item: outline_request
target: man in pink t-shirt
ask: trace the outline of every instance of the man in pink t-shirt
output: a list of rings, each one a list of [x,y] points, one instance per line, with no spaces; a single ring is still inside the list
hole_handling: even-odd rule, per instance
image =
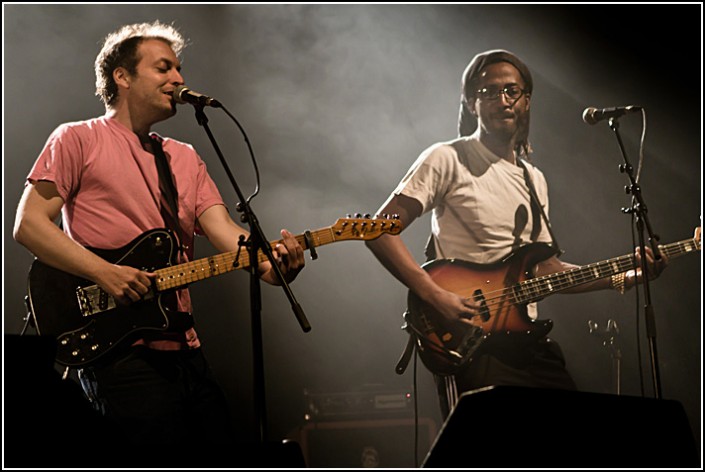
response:
[[[184,82],[178,57],[186,42],[174,27],[157,22],[127,25],[108,35],[95,62],[97,93],[106,106],[106,115],[91,120],[62,124],[52,133],[29,174],[17,213],[13,237],[32,252],[42,264],[96,284],[119,308],[151,300],[156,268],[149,271],[97,255],[98,250],[120,250],[153,229],[169,227],[180,243],[176,262],[185,263],[193,259],[194,233],[203,234],[221,252],[237,251],[240,237],[249,234],[232,220],[204,163],[191,145],[151,133],[151,126],[176,114],[173,91]],[[191,318],[191,302],[186,288],[178,290],[169,300],[182,323],[163,330],[141,331],[79,371],[83,388],[96,407],[123,428],[126,443],[137,446],[151,444],[234,444],[235,438],[227,412],[226,401],[205,360]],[[273,251],[286,282],[292,281],[304,266],[303,249],[292,234],[282,229],[282,241]],[[276,272],[267,260],[258,264],[260,279],[274,285],[280,284]],[[169,166],[160,179],[155,157],[164,156]],[[54,223],[61,214],[63,230]],[[171,182],[166,182],[165,172],[170,173]]]

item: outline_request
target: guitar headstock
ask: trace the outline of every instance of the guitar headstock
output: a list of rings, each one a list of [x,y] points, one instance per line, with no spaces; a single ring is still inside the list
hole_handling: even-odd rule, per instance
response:
[[[389,234],[396,235],[400,233],[402,229],[402,225],[397,215],[380,217],[378,216],[372,218],[369,214],[365,215],[356,214],[355,217],[339,218],[332,227],[336,240],[372,240],[377,238],[383,234]]]

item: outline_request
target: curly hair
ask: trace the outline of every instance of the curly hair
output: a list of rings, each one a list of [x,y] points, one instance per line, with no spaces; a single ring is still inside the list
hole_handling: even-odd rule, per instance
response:
[[[119,67],[123,67],[131,74],[135,74],[137,65],[140,59],[137,53],[138,46],[144,39],[158,39],[168,43],[178,57],[186,45],[186,41],[179,31],[172,25],[162,23],[158,20],[150,23],[139,23],[123,26],[106,36],[101,49],[95,60],[96,88],[96,93],[107,107],[114,104],[118,96],[118,88],[113,78],[113,71]]]

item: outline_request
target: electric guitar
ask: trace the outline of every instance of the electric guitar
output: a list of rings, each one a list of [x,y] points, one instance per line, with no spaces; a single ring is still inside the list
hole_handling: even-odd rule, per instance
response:
[[[39,335],[50,335],[57,339],[56,361],[62,365],[75,367],[89,365],[123,342],[147,331],[166,330],[175,318],[175,290],[192,283],[235,270],[250,267],[249,252],[245,250],[228,252],[180,264],[174,264],[179,244],[169,229],[156,229],[145,232],[121,248],[112,250],[88,249],[111,262],[157,273],[149,293],[142,300],[127,305],[121,304],[92,281],[80,278],[47,265],[36,259],[30,269],[28,279],[28,305],[31,317]],[[299,244],[315,258],[315,247],[346,240],[372,240],[386,233],[399,234],[402,228],[400,220],[393,218],[341,218],[331,227],[306,232],[295,237]],[[257,262],[266,261],[266,255],[260,249]],[[281,240],[269,243],[273,249]]]
[[[548,245],[537,242],[523,247],[498,262],[491,264],[477,264],[457,259],[441,259],[430,261],[422,266],[439,286],[458,295],[472,299],[480,304],[481,313],[473,317],[470,324],[459,322],[450,322],[412,292],[408,293],[408,309],[404,316],[406,323],[404,328],[416,337],[416,343],[422,361],[431,372],[441,375],[452,375],[464,364],[470,361],[477,350],[488,342],[519,342],[544,336],[552,329],[552,320],[532,320],[527,313],[526,305],[567,289],[633,269],[635,265],[635,255],[627,255],[532,279],[530,273],[534,265],[546,259],[556,252]],[[700,227],[697,227],[694,238],[659,246],[661,252],[671,260],[681,255],[700,250]]]

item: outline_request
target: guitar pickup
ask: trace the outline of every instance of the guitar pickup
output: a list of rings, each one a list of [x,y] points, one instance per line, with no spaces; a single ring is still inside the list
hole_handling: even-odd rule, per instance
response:
[[[85,317],[90,316],[113,309],[117,306],[114,298],[107,293],[98,286],[96,285],[84,287],[77,287],[76,292],[80,313]]]
[[[481,290],[479,289],[474,291],[473,296],[474,301],[479,302],[481,306],[480,311],[480,316],[483,321],[486,322],[490,319],[489,309],[487,306],[485,298]]]

